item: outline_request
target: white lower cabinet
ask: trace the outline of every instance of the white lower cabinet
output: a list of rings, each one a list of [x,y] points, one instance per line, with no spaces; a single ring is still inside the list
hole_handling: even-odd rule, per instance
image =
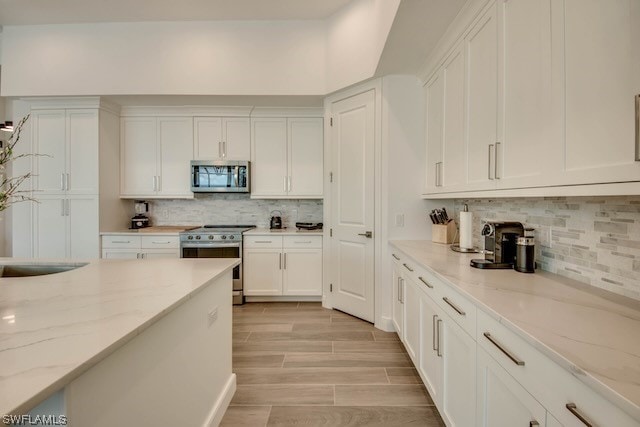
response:
[[[243,260],[244,284],[244,296],[322,296],[322,271],[323,267],[322,258],[322,236],[275,236],[267,234],[262,236],[258,235],[246,236],[244,240]]]
[[[38,203],[34,204],[34,228],[33,237],[34,257],[39,258],[59,258],[83,259],[98,258],[99,250],[98,196],[75,196],[71,197],[59,196],[38,196]]]
[[[144,236],[137,235],[134,233],[121,233],[117,234],[104,234],[102,237],[102,259],[146,259],[169,258],[180,258],[179,237],[175,234]]]
[[[403,282],[402,299],[404,307],[404,342],[407,351],[414,364],[417,364],[420,350],[420,328],[421,324],[420,315],[420,292],[419,285],[415,282],[413,277],[408,276]]]
[[[495,427],[532,426],[544,427],[546,423],[546,409],[528,393],[506,370],[485,351],[480,346],[477,350],[477,411],[478,427]]]
[[[402,292],[402,285],[403,287],[402,278],[401,266],[399,263],[400,258],[396,254],[392,254],[394,259],[392,263],[393,268],[392,271],[392,294],[393,298],[392,307],[392,321],[397,334],[401,339],[403,335],[403,322],[404,310],[401,298]]]

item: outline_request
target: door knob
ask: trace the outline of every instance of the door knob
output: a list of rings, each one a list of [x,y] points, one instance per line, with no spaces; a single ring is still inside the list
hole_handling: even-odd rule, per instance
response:
[[[364,233],[360,233],[357,235],[362,236],[363,236],[367,238],[372,238],[372,232],[370,231],[368,231]]]

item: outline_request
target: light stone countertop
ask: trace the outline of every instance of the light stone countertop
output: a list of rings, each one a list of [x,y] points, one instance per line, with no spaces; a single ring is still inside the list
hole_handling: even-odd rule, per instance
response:
[[[294,227],[290,228],[284,229],[279,229],[272,230],[264,228],[255,228],[250,230],[243,233],[244,236],[250,236],[254,235],[258,236],[263,235],[315,235],[322,236],[324,230],[299,230]]]
[[[19,414],[27,411],[67,384],[185,301],[201,289],[239,264],[240,259],[178,259],[110,260],[90,260],[88,265],[66,272],[34,277],[0,278],[0,414]],[[0,265],[34,263],[33,260],[1,258]],[[37,263],[49,263],[46,259]]]
[[[483,270],[470,267],[469,263],[472,258],[482,258],[480,254],[462,254],[454,252],[446,245],[436,244],[429,241],[390,241],[391,245],[474,301],[479,308],[506,326],[579,379],[640,421],[640,302],[608,293],[605,298],[603,292],[562,276],[537,270],[535,274],[525,274],[510,270]]]
[[[162,235],[177,235],[181,232],[193,229],[198,228],[198,226],[152,226],[148,227],[139,229],[128,229],[104,232],[100,232],[100,235],[126,235],[133,234],[149,236]]]

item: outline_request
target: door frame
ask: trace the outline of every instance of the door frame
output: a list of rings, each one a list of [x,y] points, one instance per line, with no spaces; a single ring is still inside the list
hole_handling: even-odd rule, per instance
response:
[[[331,208],[332,186],[330,179],[330,174],[333,168],[332,161],[331,117],[332,104],[357,95],[373,90],[374,94],[374,225],[374,323],[377,328],[387,331],[394,330],[389,318],[383,318],[382,302],[380,296],[384,295],[381,270],[382,270],[383,236],[382,229],[382,197],[381,193],[382,185],[382,81],[379,77],[329,95],[324,99],[324,187],[323,218],[324,227],[323,236],[323,307],[333,309],[333,296],[330,290],[332,265],[331,242],[328,229],[332,228]]]

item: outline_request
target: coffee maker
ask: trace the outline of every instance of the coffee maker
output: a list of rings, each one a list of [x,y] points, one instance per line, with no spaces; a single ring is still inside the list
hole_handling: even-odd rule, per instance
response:
[[[148,227],[150,226],[150,219],[144,214],[148,212],[148,203],[144,201],[136,200],[134,203],[134,209],[136,214],[131,220],[131,229],[138,229]]]
[[[472,267],[483,269],[512,269],[516,258],[517,242],[518,237],[524,236],[524,226],[519,222],[497,221],[485,221],[481,234],[484,240],[484,259],[472,259],[470,263]]]

